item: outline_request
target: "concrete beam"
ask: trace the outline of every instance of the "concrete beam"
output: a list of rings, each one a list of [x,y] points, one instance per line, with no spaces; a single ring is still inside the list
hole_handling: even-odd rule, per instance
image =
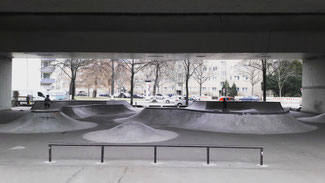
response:
[[[325,66],[325,61],[323,60],[314,60],[310,61],[304,61],[303,64],[303,80],[302,87],[303,85],[302,98],[302,109],[303,111],[319,113],[325,113],[325,74],[324,70]]]
[[[12,62],[11,58],[0,57],[0,110],[6,110],[11,109],[11,91],[12,69]]]

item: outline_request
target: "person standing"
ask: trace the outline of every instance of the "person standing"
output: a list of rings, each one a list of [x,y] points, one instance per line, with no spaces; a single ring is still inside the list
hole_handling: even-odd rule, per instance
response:
[[[44,105],[46,109],[49,109],[51,106],[51,101],[48,94],[47,96],[46,94],[46,98],[44,100]]]

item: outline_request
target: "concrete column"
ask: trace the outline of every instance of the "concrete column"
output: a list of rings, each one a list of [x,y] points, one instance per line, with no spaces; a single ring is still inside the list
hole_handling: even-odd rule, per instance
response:
[[[11,91],[12,69],[12,60],[11,58],[1,57],[0,55],[0,110],[4,110],[12,108],[11,107]]]
[[[307,112],[324,113],[325,113],[325,60],[312,60],[310,61],[308,60],[303,62],[303,79],[302,84],[303,88],[302,93],[302,110]]]

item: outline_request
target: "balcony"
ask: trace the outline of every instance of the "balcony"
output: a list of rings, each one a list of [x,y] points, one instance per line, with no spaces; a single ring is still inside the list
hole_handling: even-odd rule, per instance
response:
[[[46,78],[42,78],[41,80],[41,84],[43,84],[43,85],[55,83],[55,79]]]
[[[55,67],[51,66],[48,66],[41,68],[41,72],[44,73],[52,73],[55,69]]]

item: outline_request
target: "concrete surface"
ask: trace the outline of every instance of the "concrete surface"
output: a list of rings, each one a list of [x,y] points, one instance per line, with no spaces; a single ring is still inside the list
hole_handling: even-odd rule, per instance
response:
[[[11,92],[12,70],[12,63],[11,59],[4,57],[3,58],[0,54],[0,111],[3,110],[9,110],[11,107]]]
[[[0,133],[45,133],[58,132],[62,132],[92,128],[96,126],[96,124],[91,122],[81,122],[69,117],[63,113],[59,111],[53,111],[50,110],[46,111],[33,111],[28,113],[20,118],[17,119],[4,124],[0,124]]]
[[[274,135],[253,135],[217,133],[171,128],[159,128],[175,132],[179,134],[177,138],[163,142],[156,142],[160,144],[191,144],[230,145],[263,145],[265,149],[265,167],[258,166],[258,152],[254,151],[234,150],[211,150],[211,165],[205,165],[205,150],[199,149],[179,149],[167,148],[158,150],[158,164],[152,164],[153,151],[149,148],[107,148],[105,154],[105,164],[99,163],[100,148],[86,148],[54,147],[53,152],[53,163],[47,163],[47,143],[52,142],[89,143],[89,141],[82,139],[82,135],[90,131],[108,129],[118,125],[112,121],[116,118],[111,118],[104,122],[97,121],[98,126],[94,129],[62,133],[38,134],[0,134],[0,139],[7,139],[0,142],[0,172],[1,182],[12,183],[29,182],[34,183],[53,182],[57,183],[86,182],[117,182],[121,183],[136,182],[142,183],[151,182],[184,182],[188,183],[201,182],[282,182],[315,183],[322,182],[325,178],[323,171],[325,167],[325,148],[323,140],[325,136],[325,125],[317,124],[318,130],[305,133]],[[25,111],[0,112],[1,123],[29,114]],[[291,115],[300,116],[310,116],[311,114],[295,112]]]
[[[128,122],[119,125],[113,128],[106,130],[101,130],[88,133],[87,133],[82,137],[84,138],[91,141],[95,142],[110,143],[144,143],[164,141],[172,139],[177,137],[177,133],[165,130],[161,130],[155,129],[142,123],[132,122]]]
[[[166,108],[145,108],[140,112],[133,116],[126,118],[118,119],[114,120],[119,123],[132,122],[140,122],[155,127],[168,127],[215,132],[231,133],[250,134],[276,134],[297,133],[310,131],[316,129],[315,126],[303,124],[287,113],[272,114],[250,114],[249,112],[245,113],[229,113],[213,112],[188,109]],[[204,102],[200,102],[201,105]]]
[[[324,60],[307,60],[303,62],[303,70],[302,91],[302,110],[304,111],[318,113],[325,113],[325,75],[324,68],[325,70],[325,64]]]

